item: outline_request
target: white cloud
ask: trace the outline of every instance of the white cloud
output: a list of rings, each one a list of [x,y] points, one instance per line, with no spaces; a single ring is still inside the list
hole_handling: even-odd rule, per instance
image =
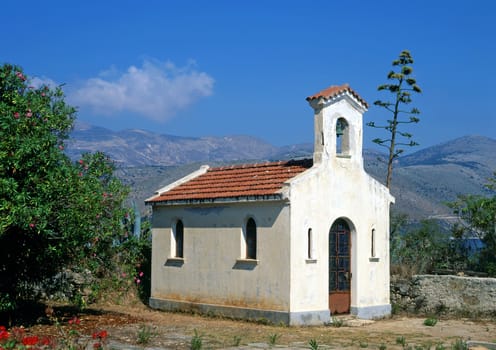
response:
[[[124,72],[118,72],[114,66],[104,72],[100,73],[98,77],[89,79],[69,94],[68,99],[71,104],[81,107],[88,107],[103,115],[111,115],[121,112],[133,112],[156,121],[163,121],[169,119],[176,111],[186,108],[202,97],[212,95],[214,79],[204,72],[199,72],[194,69],[194,62],[191,62],[184,67],[177,67],[171,62],[160,62],[145,60],[142,67],[131,66]]]
[[[54,81],[51,79],[44,77],[34,77],[30,79],[29,84],[30,86],[34,86],[35,88],[39,88],[43,86],[47,86],[51,88],[54,88],[58,86],[60,84],[58,84]]]

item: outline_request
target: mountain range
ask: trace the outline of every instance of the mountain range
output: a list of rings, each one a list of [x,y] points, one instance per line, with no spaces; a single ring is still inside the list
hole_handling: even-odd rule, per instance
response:
[[[154,194],[155,190],[197,169],[204,163],[213,166],[229,163],[246,163],[306,157],[312,157],[313,144],[301,144],[277,147],[257,138],[243,135],[219,137],[205,137],[195,138],[164,135],[138,129],[115,131],[100,127],[77,123],[66,146],[67,154],[73,159],[78,159],[83,152],[102,151],[111,157],[117,165],[116,175],[133,190],[129,198],[146,214],[143,200]],[[461,194],[490,194],[484,185],[496,169],[496,139],[480,136],[465,136],[441,144],[426,148],[399,158],[394,165],[392,192],[396,199],[393,211],[406,213],[414,220],[431,217],[449,220],[452,213],[445,203],[454,200]],[[386,155],[377,151],[364,149],[363,153],[365,168],[369,173],[383,183],[386,172]]]
[[[256,138],[242,135],[238,136],[191,138],[169,135],[163,135],[139,129],[132,129],[120,131],[114,131],[100,127],[77,123],[67,146],[68,154],[71,158],[77,158],[83,152],[103,151],[113,159],[118,166],[130,167],[143,166],[167,166],[197,162],[214,162],[237,161],[248,159],[261,159],[270,158],[280,150],[266,142]]]

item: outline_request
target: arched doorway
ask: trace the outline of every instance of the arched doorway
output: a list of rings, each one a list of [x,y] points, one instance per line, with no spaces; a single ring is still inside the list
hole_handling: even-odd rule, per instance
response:
[[[338,219],[333,224],[329,233],[329,308],[332,314],[350,313],[351,271],[351,237],[349,225],[344,219]]]

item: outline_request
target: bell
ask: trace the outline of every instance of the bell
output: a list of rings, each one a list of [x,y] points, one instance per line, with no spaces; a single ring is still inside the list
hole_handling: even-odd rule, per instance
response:
[[[336,124],[336,133],[337,137],[339,137],[343,135],[344,134],[343,129],[344,129],[341,121],[338,120]]]

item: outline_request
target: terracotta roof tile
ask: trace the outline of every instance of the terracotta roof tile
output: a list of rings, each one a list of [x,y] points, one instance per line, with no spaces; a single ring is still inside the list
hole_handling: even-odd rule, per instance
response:
[[[368,108],[368,103],[357,94],[354,90],[350,88],[348,84],[344,84],[340,86],[331,86],[313,95],[306,98],[307,101],[311,101],[315,99],[321,98],[328,99],[335,97],[345,92],[349,92],[353,96],[367,108]]]
[[[296,160],[273,162],[258,164],[237,165],[213,168],[209,169],[203,174],[167,191],[157,195],[146,202],[150,203],[177,201],[204,200],[213,200],[223,198],[232,198],[276,195],[282,188],[284,182],[310,168],[313,162],[310,158],[305,160]]]

